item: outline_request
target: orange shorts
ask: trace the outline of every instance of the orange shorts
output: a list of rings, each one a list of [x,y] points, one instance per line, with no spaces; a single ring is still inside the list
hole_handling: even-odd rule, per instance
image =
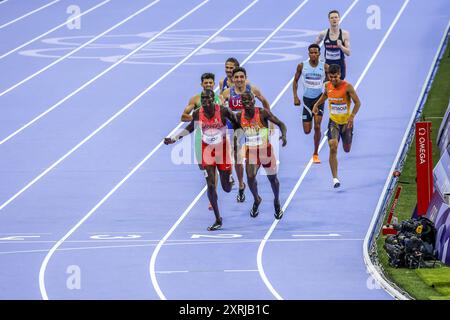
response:
[[[230,155],[230,144],[227,137],[223,142],[215,145],[211,145],[207,144],[202,141],[202,165],[204,169],[207,166],[215,166],[221,171],[232,171],[232,163]]]
[[[244,151],[246,162],[249,164],[258,165],[262,165],[266,170],[270,174],[275,174],[277,167],[277,160],[273,151],[273,146],[269,143],[267,145],[263,146],[256,147],[244,146],[245,153]]]

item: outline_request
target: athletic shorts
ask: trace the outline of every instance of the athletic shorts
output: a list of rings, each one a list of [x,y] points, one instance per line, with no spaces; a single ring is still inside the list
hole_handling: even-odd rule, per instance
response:
[[[224,142],[214,145],[208,145],[202,141],[202,165],[204,169],[207,166],[215,166],[221,171],[232,171],[232,163],[230,155],[230,144],[228,138],[224,138]]]
[[[265,169],[268,175],[276,174],[277,170],[277,161],[272,145],[269,143],[264,146],[254,147],[244,146],[244,150],[245,158],[247,164],[258,165],[262,165]]]
[[[340,66],[341,70],[341,75],[340,79],[343,80],[345,79],[346,75],[346,60],[344,59],[340,59],[342,60],[326,60],[325,63],[329,65],[334,64],[336,64]]]
[[[303,108],[303,113],[302,118],[303,122],[311,122],[313,117],[312,110],[314,105],[319,99],[321,95],[319,95],[319,96],[313,99],[303,96],[304,107]],[[319,116],[323,116],[324,112],[324,104],[322,104],[317,108],[319,108],[319,112],[318,114]]]
[[[329,140],[333,139],[337,139],[339,143],[340,138],[342,138],[343,144],[348,145],[352,143],[353,131],[353,125],[351,129],[347,128],[347,124],[340,125],[330,119],[328,125],[328,129],[327,136]]]

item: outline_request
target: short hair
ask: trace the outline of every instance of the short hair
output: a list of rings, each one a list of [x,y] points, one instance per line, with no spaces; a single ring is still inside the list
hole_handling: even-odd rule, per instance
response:
[[[245,96],[248,96],[252,99],[250,100],[254,100],[255,98],[254,94],[250,91],[247,91],[243,92],[241,95],[240,93],[241,99]]]
[[[332,74],[336,74],[341,72],[341,69],[339,65],[335,64],[332,64],[329,66],[328,73]]]
[[[225,63],[225,64],[229,62],[233,63],[236,66],[234,67],[239,67],[240,65],[239,61],[235,58],[233,57],[231,57],[227,59]]]
[[[206,72],[208,73],[203,73],[201,76],[201,82],[202,82],[206,79],[213,79],[211,80],[215,81],[215,75],[212,73]]]
[[[308,51],[312,48],[317,48],[320,54],[320,46],[318,44],[314,43],[310,45],[309,44]]]
[[[202,97],[208,96],[214,98],[215,96],[215,94],[213,90],[209,89],[206,89],[202,91],[201,96]]]
[[[328,19],[332,13],[337,13],[337,14],[340,18],[340,14],[338,10],[331,10],[328,14]]]
[[[238,67],[234,68],[234,69],[232,73],[233,77],[237,72],[243,72],[245,76],[247,76],[246,71],[246,69],[242,67]]]

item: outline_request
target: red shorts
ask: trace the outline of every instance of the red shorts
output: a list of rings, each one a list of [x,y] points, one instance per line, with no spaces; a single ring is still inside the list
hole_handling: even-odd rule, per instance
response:
[[[217,166],[218,170],[223,171],[232,171],[232,163],[230,155],[230,144],[227,137],[223,142],[215,145],[211,145],[207,144],[202,141],[202,165],[204,169],[207,166]]]
[[[277,170],[277,162],[273,148],[269,142],[266,146],[254,147],[244,146],[245,153],[245,157],[247,164],[258,165],[262,165],[266,170],[268,174],[275,174]]]

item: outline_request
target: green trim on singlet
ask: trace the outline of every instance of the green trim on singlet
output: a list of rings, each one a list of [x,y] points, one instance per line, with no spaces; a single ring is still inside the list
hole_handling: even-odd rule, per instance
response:
[[[202,163],[202,135],[201,128],[197,127],[196,127],[194,131],[195,140],[194,143],[195,154],[197,162],[200,164]],[[221,105],[220,100],[218,95],[215,95],[215,103]],[[194,107],[194,111],[199,109],[201,106],[201,101],[200,103],[196,103]],[[202,94],[198,94],[199,98]]]

